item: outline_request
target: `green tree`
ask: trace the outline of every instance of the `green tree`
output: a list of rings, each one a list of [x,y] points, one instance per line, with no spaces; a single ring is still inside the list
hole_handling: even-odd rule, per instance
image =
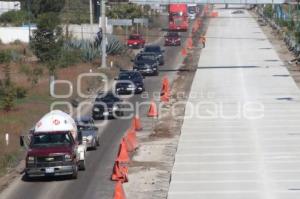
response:
[[[60,25],[60,19],[57,13],[51,12],[46,13],[42,14],[38,17],[37,28],[34,34],[31,43],[31,47],[36,55],[42,63],[45,63],[51,75],[55,73],[55,66],[60,55],[61,50],[63,46],[63,41],[62,28],[58,25]]]
[[[21,1],[21,5],[23,5],[23,9],[27,9],[30,8],[30,10],[34,18],[38,18],[40,14],[46,13],[49,12],[54,12],[58,13],[61,11],[65,4],[65,0],[23,0],[24,1],[23,4]]]
[[[115,6],[114,6],[109,10],[108,11],[107,15],[109,18],[122,19],[128,19],[139,18],[143,16],[143,11],[141,6],[134,4],[119,4]]]
[[[27,21],[28,15],[26,11],[25,11],[19,10],[21,11],[10,11],[3,13],[0,17],[0,22],[6,24],[11,24],[16,26],[20,26],[21,25]]]

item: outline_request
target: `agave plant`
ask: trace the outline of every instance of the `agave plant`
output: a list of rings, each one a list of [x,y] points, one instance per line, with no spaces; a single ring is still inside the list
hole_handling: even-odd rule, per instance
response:
[[[67,49],[79,49],[81,52],[82,59],[85,61],[91,61],[101,55],[101,45],[96,45],[95,42],[88,40],[78,40],[74,39],[76,40],[70,40],[65,42],[64,48]],[[123,44],[115,37],[111,35],[109,35],[107,39],[108,43],[106,49],[107,54],[109,55],[122,53],[126,48],[124,44]]]
[[[108,35],[108,43],[106,48],[106,52],[109,54],[119,54],[123,52],[126,48],[127,47],[114,36],[110,35],[109,37]]]

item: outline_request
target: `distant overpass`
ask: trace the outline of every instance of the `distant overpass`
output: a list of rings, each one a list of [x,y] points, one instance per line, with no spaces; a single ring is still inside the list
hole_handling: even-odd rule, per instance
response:
[[[293,0],[131,0],[129,1],[134,3],[141,4],[157,4],[164,5],[172,3],[188,3],[207,4],[282,4],[286,3],[293,2]]]

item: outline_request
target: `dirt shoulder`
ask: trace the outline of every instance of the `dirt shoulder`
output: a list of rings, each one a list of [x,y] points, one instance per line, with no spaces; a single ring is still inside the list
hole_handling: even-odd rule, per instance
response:
[[[293,64],[289,64],[288,62],[296,57],[289,51],[281,36],[276,32],[278,31],[274,31],[271,26],[267,25],[265,26],[261,26],[262,31],[263,31],[268,38],[270,42],[276,51],[278,55],[283,62],[286,67],[289,71],[292,77],[296,83],[298,87],[299,89],[300,87],[300,66],[294,63]],[[255,12],[251,12],[251,14],[257,18],[258,16]]]

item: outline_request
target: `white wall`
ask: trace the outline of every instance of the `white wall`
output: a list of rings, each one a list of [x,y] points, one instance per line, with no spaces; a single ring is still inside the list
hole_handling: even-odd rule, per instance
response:
[[[0,27],[0,38],[3,43],[8,43],[16,41],[14,40],[19,40],[25,43],[28,43],[29,41],[29,31],[28,27]],[[33,27],[32,29],[34,29]]]
[[[0,1],[0,15],[5,12],[12,10],[20,10],[21,8],[21,3],[18,1]]]
[[[97,24],[89,25],[91,24],[84,24],[80,25],[70,24],[68,30],[69,28],[69,34],[71,34],[74,38],[78,39],[93,40],[95,39],[96,35],[96,34],[99,30],[99,25]],[[110,34],[112,33],[112,27],[108,25],[107,28],[107,33]],[[66,34],[66,26],[64,26],[64,31]]]

